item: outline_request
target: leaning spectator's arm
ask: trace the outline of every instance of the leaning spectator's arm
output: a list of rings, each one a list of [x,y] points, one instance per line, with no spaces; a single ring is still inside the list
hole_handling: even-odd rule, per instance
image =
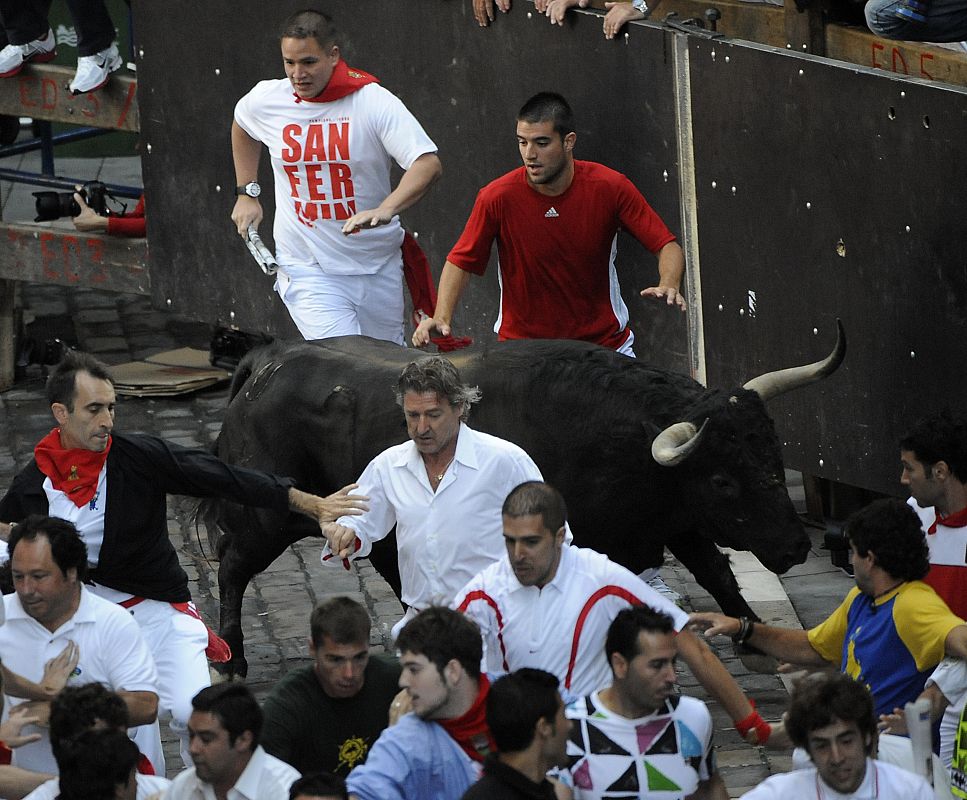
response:
[[[437,302],[433,317],[424,318],[414,332],[412,339],[414,346],[422,347],[428,344],[433,333],[437,332],[442,336],[450,336],[452,317],[456,306],[470,278],[470,273],[447,260],[442,271],[439,285]]]
[[[117,692],[128,708],[129,716],[129,725],[133,727],[152,723],[157,719],[158,701],[158,695],[153,692],[143,691],[122,691]]]
[[[581,8],[586,8],[589,4],[590,0],[542,0],[538,0],[535,4],[538,12],[543,12],[552,24],[564,25],[563,24],[567,9],[577,6]]]
[[[494,10],[495,0],[472,0],[473,11],[475,19],[481,27],[485,27],[494,20]],[[501,11],[505,13],[509,11],[511,6],[511,0],[496,0],[496,7]]]
[[[659,282],[658,286],[646,288],[640,292],[641,296],[646,297],[665,298],[667,305],[677,305],[682,311],[686,310],[685,298],[679,292],[685,266],[684,254],[678,243],[673,241],[668,243],[659,251],[658,258]]]
[[[95,232],[106,233],[108,229],[108,218],[98,214],[86,203],[84,199],[79,193],[75,192],[73,198],[80,208],[80,212],[77,216],[72,218],[72,222],[77,230],[83,232]]]
[[[425,153],[416,159],[404,173],[397,187],[383,201],[378,208],[357,212],[343,224],[342,233],[347,235],[352,234],[364,228],[372,228],[387,224],[398,214],[417,203],[427,192],[431,185],[442,175],[442,165],[438,156],[434,153]]]
[[[2,671],[4,692],[9,696],[30,700],[43,701],[52,700],[64,687],[77,665],[79,658],[79,649],[73,641],[69,641],[59,655],[46,662],[43,675],[39,684],[33,682],[3,667]]]
[[[261,143],[254,139],[239,126],[237,122],[233,121],[231,135],[233,159],[235,168],[236,186],[241,186],[257,180],[259,163],[261,152]],[[262,220],[263,213],[259,200],[245,195],[240,195],[236,201],[231,217],[239,234],[243,239],[247,238],[248,227],[253,225],[257,228]]]
[[[606,2],[605,6],[608,10],[604,18],[603,25],[604,34],[607,39],[613,39],[626,22],[645,19],[645,14],[631,6],[631,2],[621,1],[617,2]],[[648,4],[650,13],[654,11],[658,4],[657,0]]]
[[[754,629],[745,642],[779,659],[809,666],[824,666],[828,663],[811,644],[806,631],[768,626],[761,623],[754,623]],[[704,629],[704,636],[725,635],[732,636],[739,633],[741,625],[740,620],[715,612],[698,612],[690,615],[690,623]]]

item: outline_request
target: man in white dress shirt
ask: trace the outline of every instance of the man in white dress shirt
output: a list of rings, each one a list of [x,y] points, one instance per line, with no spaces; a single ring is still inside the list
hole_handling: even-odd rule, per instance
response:
[[[460,587],[479,571],[502,557],[504,551],[500,510],[508,491],[526,480],[542,480],[541,473],[528,455],[517,445],[471,429],[465,422],[472,404],[481,398],[479,390],[462,384],[457,369],[444,357],[432,356],[410,363],[401,374],[396,387],[397,403],[402,407],[411,441],[387,449],[370,462],[359,479],[358,493],[369,497],[370,510],[361,516],[341,518],[323,529],[329,540],[322,559],[367,557],[374,542],[384,538],[395,524],[403,599],[408,611],[393,630],[394,637],[419,611],[431,605],[448,603]]]
[[[263,715],[257,701],[246,686],[236,683],[222,683],[204,689],[192,699],[193,711],[188,723],[190,751],[194,766],[178,775],[163,797],[167,800],[264,800],[288,797],[291,784],[301,776],[296,769],[265,752],[259,744]]]

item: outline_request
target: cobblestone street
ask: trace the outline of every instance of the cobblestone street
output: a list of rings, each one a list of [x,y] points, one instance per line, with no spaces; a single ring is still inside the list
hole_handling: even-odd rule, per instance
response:
[[[309,539],[290,548],[248,587],[243,605],[243,623],[249,667],[247,682],[260,697],[282,674],[308,660],[308,616],[313,605],[331,594],[349,594],[367,605],[375,621],[371,644],[378,649],[387,646],[390,628],[403,612],[398,600],[376,571],[365,561],[348,572],[320,565],[318,540]],[[30,284],[24,287],[24,303],[34,335],[55,332],[111,364],[140,359],[160,351],[188,345],[208,349],[211,332],[207,325],[187,322],[151,308],[146,298]],[[117,412],[118,430],[150,432],[178,444],[208,448],[217,436],[228,395],[227,384],[176,399],[120,399]],[[32,456],[32,447],[54,425],[44,395],[40,367],[32,366],[14,388],[0,395],[0,483],[4,485]],[[190,502],[178,497],[169,504],[169,532],[190,579],[193,597],[206,620],[215,628],[218,620],[217,564],[212,559],[204,529],[197,531],[190,521]],[[808,561],[782,578],[799,618],[808,626],[830,611],[845,593],[852,581],[829,566],[829,557],[815,546]],[[719,765],[733,797],[774,771],[788,769],[790,758],[743,744],[725,714],[712,702]],[[778,676],[750,672],[733,653],[727,639],[715,645],[719,655],[767,719],[778,718],[785,706],[786,691]],[[662,573],[668,585],[682,593],[688,608],[712,608],[715,604],[679,564],[670,559]],[[748,590],[746,596],[764,619],[797,624],[789,603],[764,602],[758,607]],[[164,726],[169,776],[181,767],[176,744]],[[705,697],[692,676],[683,671],[680,682],[685,693]]]

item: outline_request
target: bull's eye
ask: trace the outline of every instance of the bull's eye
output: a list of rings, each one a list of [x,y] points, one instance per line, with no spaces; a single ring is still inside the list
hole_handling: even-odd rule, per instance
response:
[[[710,478],[712,486],[716,493],[728,497],[736,497],[739,493],[739,487],[736,481],[731,476],[715,473]]]

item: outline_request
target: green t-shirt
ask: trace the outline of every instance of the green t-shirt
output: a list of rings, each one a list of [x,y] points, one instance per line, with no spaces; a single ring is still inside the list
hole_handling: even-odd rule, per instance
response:
[[[390,704],[399,690],[400,665],[394,657],[384,654],[372,654],[366,667],[363,688],[355,697],[335,700],[324,693],[311,664],[289,672],[272,690],[263,704],[264,722],[260,743],[267,752],[293,766],[303,774],[323,770],[344,776],[354,767],[364,762],[370,747],[386,727]]]

